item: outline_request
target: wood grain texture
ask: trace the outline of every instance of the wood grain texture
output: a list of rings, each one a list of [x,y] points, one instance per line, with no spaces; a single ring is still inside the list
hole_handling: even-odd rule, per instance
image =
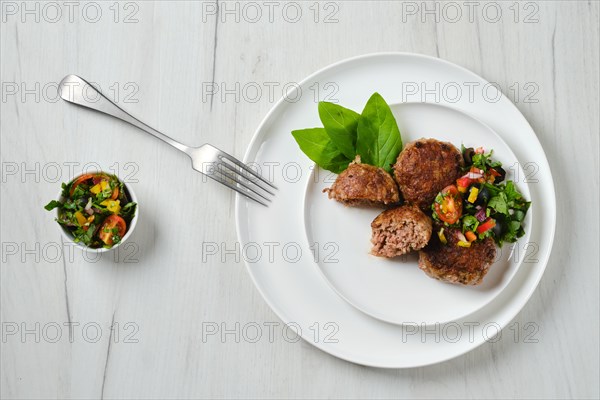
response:
[[[60,19],[44,3],[30,2],[29,8],[39,7],[39,23],[29,14],[22,22],[22,2],[2,2],[1,45],[1,155],[2,159],[1,206],[2,265],[1,272],[1,398],[346,398],[598,398],[599,232],[599,3],[594,1],[509,2],[480,3],[470,19],[466,5],[459,1],[460,18],[442,2],[356,2],[297,3],[303,13],[297,23],[288,3],[277,3],[270,22],[266,4],[259,2],[262,19],[243,3],[219,2],[216,16],[213,2],[118,2],[118,23],[111,2],[96,3],[103,13],[97,22],[86,21],[96,14],[80,5],[70,22],[64,5]],[[202,258],[203,241],[234,248],[236,240],[232,193],[193,172],[186,157],[118,121],[55,100],[51,89],[65,74],[76,73],[111,91],[129,112],[165,133],[193,146],[208,142],[241,157],[261,119],[282,94],[282,87],[332,63],[351,56],[382,51],[407,51],[437,56],[465,67],[501,86],[533,126],[550,161],[557,191],[558,223],[554,248],[544,278],[526,306],[498,342],[486,344],[461,357],[430,367],[406,370],[380,370],[358,366],[331,357],[305,342],[288,343],[277,327],[272,342],[264,335],[255,343],[229,335],[224,342],[213,336],[203,342],[201,332],[209,323],[244,326],[248,324],[281,323],[255,289],[241,260],[227,254]],[[52,251],[62,243],[57,229],[43,205],[56,195],[59,183],[51,182],[55,163],[64,181],[69,179],[67,163],[78,163],[76,171],[92,159],[106,169],[118,163],[119,173],[128,176],[141,202],[141,219],[132,238],[133,248],[97,261],[86,260],[79,250],[56,257]],[[535,343],[524,341],[526,323],[536,324]],[[206,87],[215,81],[221,91],[209,97]],[[55,323],[62,327],[62,337],[52,344]],[[39,341],[32,332],[21,337],[23,327],[34,331],[39,322]],[[67,322],[80,323],[69,338]],[[133,11],[138,22],[122,22]],[[496,6],[503,14],[493,23]],[[437,7],[440,15],[423,13]],[[274,87],[274,98],[269,97],[268,86]],[[251,88],[263,88],[258,98]]]

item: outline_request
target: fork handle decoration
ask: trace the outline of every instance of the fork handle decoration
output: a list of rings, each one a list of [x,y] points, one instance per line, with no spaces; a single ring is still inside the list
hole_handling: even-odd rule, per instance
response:
[[[66,101],[101,112],[126,122],[154,136],[190,156],[194,169],[252,200],[266,206],[270,199],[267,194],[273,195],[272,189],[276,189],[276,187],[244,164],[228,154],[208,144],[196,148],[187,146],[158,131],[132,116],[109,99],[92,85],[77,75],[67,75],[59,84],[58,93]],[[204,164],[212,164],[213,168],[206,170]]]

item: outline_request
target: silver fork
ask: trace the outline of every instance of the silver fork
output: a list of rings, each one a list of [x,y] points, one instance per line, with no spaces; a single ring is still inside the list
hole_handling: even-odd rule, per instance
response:
[[[160,139],[191,157],[193,169],[222,184],[248,198],[266,207],[277,189],[271,182],[262,177],[256,172],[240,161],[228,154],[209,144],[205,144],[199,147],[189,147],[150,127],[126,112],[110,100],[92,85],[77,75],[67,75],[59,84],[58,93],[66,101],[104,113],[124,121]]]

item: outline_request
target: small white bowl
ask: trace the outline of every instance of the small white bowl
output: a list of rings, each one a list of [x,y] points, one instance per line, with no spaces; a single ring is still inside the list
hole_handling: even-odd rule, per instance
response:
[[[130,201],[136,203],[136,210],[134,216],[129,224],[125,235],[118,244],[114,245],[110,248],[91,248],[80,242],[75,242],[73,236],[67,228],[60,224],[58,224],[61,232],[64,238],[78,247],[91,253],[102,253],[111,251],[117,248],[127,241],[127,240],[131,235],[136,227],[139,214],[139,204],[136,196],[131,187],[124,182],[120,180],[122,182],[128,197]],[[103,173],[113,175],[104,171],[87,171],[85,174],[94,174]],[[60,202],[64,201],[62,194],[62,188],[57,197]],[[75,180],[84,174],[77,175],[70,182]],[[57,207],[56,215],[57,219],[59,216],[59,210]]]

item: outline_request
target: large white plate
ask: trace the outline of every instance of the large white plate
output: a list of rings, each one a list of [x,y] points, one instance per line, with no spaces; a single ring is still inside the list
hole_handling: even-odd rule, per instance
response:
[[[332,65],[306,78],[300,85],[302,96],[291,96],[278,102],[261,123],[245,155],[245,161],[268,166],[279,189],[277,196],[268,209],[238,197],[236,201],[236,214],[238,237],[243,246],[257,246],[275,251],[263,251],[263,256],[246,259],[248,270],[257,288],[274,311],[286,323],[292,324],[306,341],[335,356],[360,364],[383,367],[410,367],[426,365],[453,358],[480,345],[515,316],[532,294],[543,273],[551,250],[555,226],[555,195],[550,169],[542,148],[529,124],[513,104],[504,96],[495,97],[489,93],[490,86],[484,79],[461,67],[439,59],[420,55],[400,53],[386,53],[358,57]],[[424,101],[444,104],[473,116],[493,129],[513,151],[516,157],[530,174],[529,191],[529,197],[536,207],[528,224],[530,228],[529,246],[522,265],[503,291],[487,305],[467,316],[434,328],[409,324],[400,326],[376,319],[358,310],[339,296],[324,279],[317,262],[327,257],[336,257],[344,251],[342,244],[307,243],[304,222],[304,192],[312,175],[313,165],[299,150],[289,131],[295,129],[320,125],[313,95],[316,87],[322,87],[328,83],[338,89],[335,97],[343,105],[353,109],[361,109],[371,94],[377,90],[390,104],[416,100],[406,96],[416,88],[434,90],[455,87],[464,89],[460,96],[441,93],[425,96]]]
[[[370,208],[345,207],[331,200],[322,192],[324,188],[331,186],[332,174],[316,169],[314,178],[308,180],[305,207],[305,225],[308,243],[334,243],[339,249],[335,257],[326,257],[315,258],[317,263],[326,278],[340,295],[357,308],[376,318],[396,324],[413,323],[430,325],[446,323],[469,315],[488,304],[504,289],[519,267],[524,257],[511,257],[527,251],[528,235],[523,236],[515,245],[506,245],[497,251],[496,259],[481,285],[475,286],[452,285],[431,279],[418,268],[418,257],[416,252],[406,256],[392,259],[384,259],[370,255],[370,223],[382,210]],[[502,162],[507,169],[507,179],[514,179],[525,174],[511,150],[502,139],[483,123],[453,108],[431,103],[402,103],[391,106],[405,143],[423,137],[434,137],[439,140],[451,142],[459,148],[462,142],[467,147],[483,147],[494,150],[494,159]],[[518,187],[528,200],[530,195],[527,183],[521,182]],[[528,234],[534,207],[528,212],[524,225]],[[513,251],[514,246],[519,246],[518,250]]]

